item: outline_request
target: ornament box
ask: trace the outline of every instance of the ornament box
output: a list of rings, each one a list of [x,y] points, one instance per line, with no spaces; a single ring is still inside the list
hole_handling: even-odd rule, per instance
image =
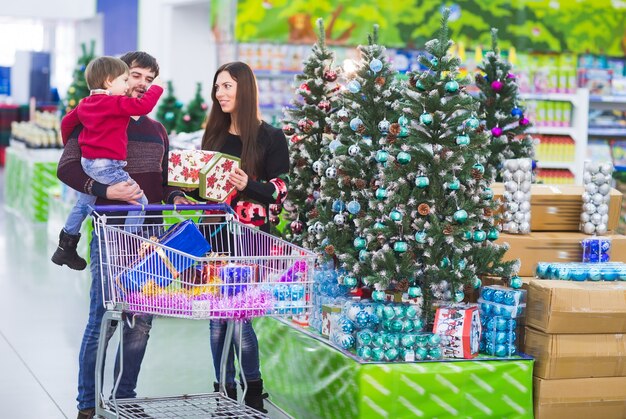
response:
[[[240,159],[226,154],[216,153],[206,165],[201,169],[199,174],[200,196],[210,201],[217,202],[224,202],[231,193],[235,191],[235,186],[229,181],[229,177],[232,172],[240,166]]]
[[[329,337],[331,329],[334,321],[339,318],[342,308],[340,305],[326,304],[322,304],[322,327],[321,332],[322,336]]]
[[[437,308],[433,329],[433,333],[438,334],[442,337],[443,349],[444,358],[458,358],[471,359],[478,355],[480,341],[481,327],[480,317],[478,306],[472,305],[457,304]]]
[[[189,188],[199,188],[199,172],[211,159],[216,153],[211,151],[193,150],[173,150],[169,152],[168,161],[168,185],[173,186]]]
[[[626,377],[581,378],[577,379],[545,380],[535,376],[533,380],[534,396],[534,411],[536,419],[555,419],[622,418],[626,417]]]
[[[545,379],[559,379],[626,376],[626,341],[623,334],[547,334],[527,326],[525,336],[524,353],[535,357],[534,376]]]
[[[527,235],[501,234],[496,241],[497,244],[509,243],[510,247],[504,256],[504,260],[520,260],[521,264],[519,272],[519,276],[534,276],[536,267],[538,262],[580,262],[582,258],[582,250],[581,241],[592,236],[577,232],[533,232]],[[611,238],[611,261],[620,262],[626,262],[626,236],[615,234],[602,237]]]
[[[610,333],[626,333],[626,282],[580,282],[556,280],[534,280],[529,283],[526,319],[526,325],[547,333],[587,334]]]
[[[531,231],[579,231],[580,225],[580,217],[583,205],[582,196],[585,187],[578,185],[556,185],[535,184],[531,186]],[[610,194],[608,231],[614,231],[618,226],[623,196],[621,192],[615,189],[611,189]],[[491,187],[494,193],[494,199],[501,198],[504,191],[504,184],[495,182]]]

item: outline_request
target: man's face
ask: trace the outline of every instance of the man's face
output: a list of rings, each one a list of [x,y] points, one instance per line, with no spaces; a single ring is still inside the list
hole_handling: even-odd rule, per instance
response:
[[[155,73],[151,70],[149,68],[131,67],[130,70],[128,81],[127,80],[128,88],[127,95],[131,97],[139,98],[144,94],[150,85],[153,81],[155,77]]]

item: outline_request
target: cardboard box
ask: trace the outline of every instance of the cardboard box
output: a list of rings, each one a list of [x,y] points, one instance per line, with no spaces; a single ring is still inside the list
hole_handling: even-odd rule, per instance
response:
[[[227,199],[229,195],[235,191],[235,186],[229,180],[230,174],[240,167],[240,159],[226,154],[216,153],[206,165],[199,171],[199,192],[201,197],[213,202],[223,202]]]
[[[480,340],[481,329],[480,314],[477,306],[473,305],[467,305],[457,304],[438,308],[435,315],[435,320],[433,328],[433,333],[438,334],[442,337],[443,351],[444,357],[472,359],[478,355]]]
[[[616,418],[626,418],[626,377],[583,378],[579,379],[547,380],[536,377],[533,380],[534,393],[534,411],[536,419],[563,419]]]
[[[626,376],[626,340],[624,334],[547,334],[527,326],[523,348],[523,352],[535,358],[534,375],[544,379],[589,378],[596,377],[615,377]]]
[[[531,189],[531,231],[579,231],[580,217],[583,203],[582,198],[583,186],[577,185],[554,185],[532,184]],[[623,196],[621,192],[612,188],[610,193],[608,230],[613,231],[618,227]],[[494,193],[494,198],[501,198],[505,188],[502,183],[494,183],[491,187]]]
[[[585,333],[591,334],[606,333],[626,333],[626,282],[582,282],[551,280],[533,280],[529,283],[526,319],[526,325],[547,333],[568,333],[572,334]]]
[[[180,187],[195,188],[199,188],[199,172],[211,159],[216,153],[211,151],[193,150],[173,150],[169,152],[168,161],[168,185]]]
[[[504,260],[514,260],[519,259],[521,263],[519,276],[534,276],[537,262],[582,262],[582,247],[580,243],[583,239],[591,237],[582,233],[570,232],[533,232],[527,235],[516,235],[503,233],[496,241],[497,244],[509,243],[510,247],[504,256]],[[626,262],[626,236],[614,234],[605,236],[611,238],[611,261]]]
[[[331,331],[331,327],[333,323],[333,316],[336,320],[340,315],[342,307],[340,305],[324,304],[322,306],[322,328],[321,332],[322,336],[329,337]]]

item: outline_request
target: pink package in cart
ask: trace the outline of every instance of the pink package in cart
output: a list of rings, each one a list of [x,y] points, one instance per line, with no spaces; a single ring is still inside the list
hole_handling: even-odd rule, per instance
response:
[[[200,187],[200,170],[207,165],[216,153],[215,152],[198,150],[173,150],[169,152],[168,163],[168,185],[172,186],[192,188],[196,188]]]

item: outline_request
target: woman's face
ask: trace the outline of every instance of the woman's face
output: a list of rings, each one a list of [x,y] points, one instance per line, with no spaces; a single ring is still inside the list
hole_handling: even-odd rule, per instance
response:
[[[228,71],[223,71],[217,76],[215,87],[215,96],[221,108],[224,113],[233,113],[236,107],[236,102],[237,82],[233,79]]]

